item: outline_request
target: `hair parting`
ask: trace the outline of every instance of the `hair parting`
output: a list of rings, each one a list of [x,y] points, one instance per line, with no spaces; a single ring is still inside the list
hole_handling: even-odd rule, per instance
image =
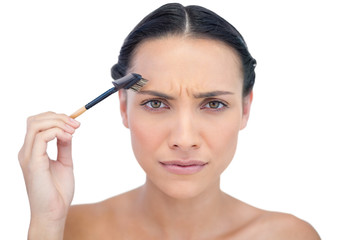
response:
[[[117,79],[126,75],[131,67],[132,59],[137,47],[141,43],[147,40],[167,36],[176,35],[188,37],[196,37],[207,38],[221,41],[235,50],[241,60],[244,83],[243,84],[243,97],[247,96],[252,90],[255,82],[255,69],[257,62],[251,55],[249,51],[246,43],[241,34],[227,21],[215,13],[203,7],[192,5],[185,7],[178,3],[170,3],[162,6],[152,12],[143,19],[135,27],[126,38],[123,44],[118,57],[118,62],[112,67],[111,72],[112,78]]]

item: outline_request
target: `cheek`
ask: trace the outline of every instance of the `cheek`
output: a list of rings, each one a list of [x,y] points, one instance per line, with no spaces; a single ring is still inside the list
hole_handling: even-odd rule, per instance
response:
[[[207,143],[208,149],[210,149],[212,157],[214,157],[214,164],[218,164],[218,171],[221,172],[228,166],[232,159],[235,153],[237,145],[238,135],[239,130],[241,122],[241,118],[240,114],[230,114],[224,118],[215,120],[217,122],[207,122],[207,129],[214,129],[211,131],[207,131],[203,133],[208,135],[205,138]]]
[[[151,119],[141,116],[141,114],[129,114],[129,128],[131,133],[131,137],[132,147],[136,158],[142,167],[143,166],[152,161],[149,161],[151,157],[155,156],[159,149],[164,143],[165,136],[166,134],[164,130],[158,122],[151,121]]]

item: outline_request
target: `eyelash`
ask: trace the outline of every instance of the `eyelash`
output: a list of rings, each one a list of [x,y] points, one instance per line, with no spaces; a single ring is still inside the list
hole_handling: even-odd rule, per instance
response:
[[[167,103],[164,103],[164,100],[160,99],[146,99],[148,100],[144,100],[140,105],[144,107],[145,109],[149,111],[153,111],[157,112],[161,111],[165,108],[165,109],[169,109],[170,108]],[[227,108],[228,108],[228,104],[227,104],[222,101],[214,99],[211,99],[206,101],[205,100],[206,104],[202,104],[202,107],[199,109],[203,109],[208,110],[213,112],[216,111],[216,112],[223,111]],[[211,103],[216,103],[220,105],[221,106],[220,108],[216,108],[206,107],[205,106],[210,104]],[[159,102],[160,104],[161,105],[157,108],[152,107],[150,104],[155,102]],[[161,107],[164,105],[165,107]]]
[[[208,100],[205,105],[205,106],[208,105],[209,105],[209,107],[206,108],[208,109],[212,109],[209,111],[222,111],[226,109],[227,107],[228,109],[228,104],[224,103],[223,101],[215,100]],[[216,103],[220,105],[222,107],[218,108],[211,108],[210,105],[209,104],[211,103]],[[201,109],[205,109],[205,107],[201,107]]]
[[[164,108],[169,109],[168,105],[163,102],[163,100],[157,99],[152,99],[148,100],[150,99],[143,101],[140,105],[144,107],[146,110],[151,111],[156,111],[154,112],[162,111],[161,105],[165,105],[166,107]],[[159,102],[161,104],[159,108],[154,108],[150,106],[147,106],[152,103],[154,102]]]

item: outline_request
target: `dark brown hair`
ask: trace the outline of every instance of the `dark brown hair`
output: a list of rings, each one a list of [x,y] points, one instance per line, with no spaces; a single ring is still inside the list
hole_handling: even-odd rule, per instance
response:
[[[219,40],[236,50],[241,60],[242,66],[242,71],[244,75],[243,96],[247,96],[252,90],[255,80],[255,71],[256,61],[249,52],[247,45],[239,32],[229,23],[224,19],[215,13],[203,7],[193,5],[185,7],[177,3],[171,3],[162,6],[149,14],[132,30],[125,40],[119,54],[118,63],[113,66],[111,70],[112,78],[117,79],[126,75],[127,71],[130,66],[134,51],[139,44],[144,41],[153,38],[157,38],[169,35],[187,35],[197,37],[207,38]]]

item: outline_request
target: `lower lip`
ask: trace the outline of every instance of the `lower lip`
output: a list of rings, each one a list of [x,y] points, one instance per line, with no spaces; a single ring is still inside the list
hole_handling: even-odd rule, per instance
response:
[[[161,163],[161,164],[165,169],[171,173],[181,175],[188,175],[197,173],[201,171],[206,165],[195,165],[183,166],[171,164],[165,164]]]

